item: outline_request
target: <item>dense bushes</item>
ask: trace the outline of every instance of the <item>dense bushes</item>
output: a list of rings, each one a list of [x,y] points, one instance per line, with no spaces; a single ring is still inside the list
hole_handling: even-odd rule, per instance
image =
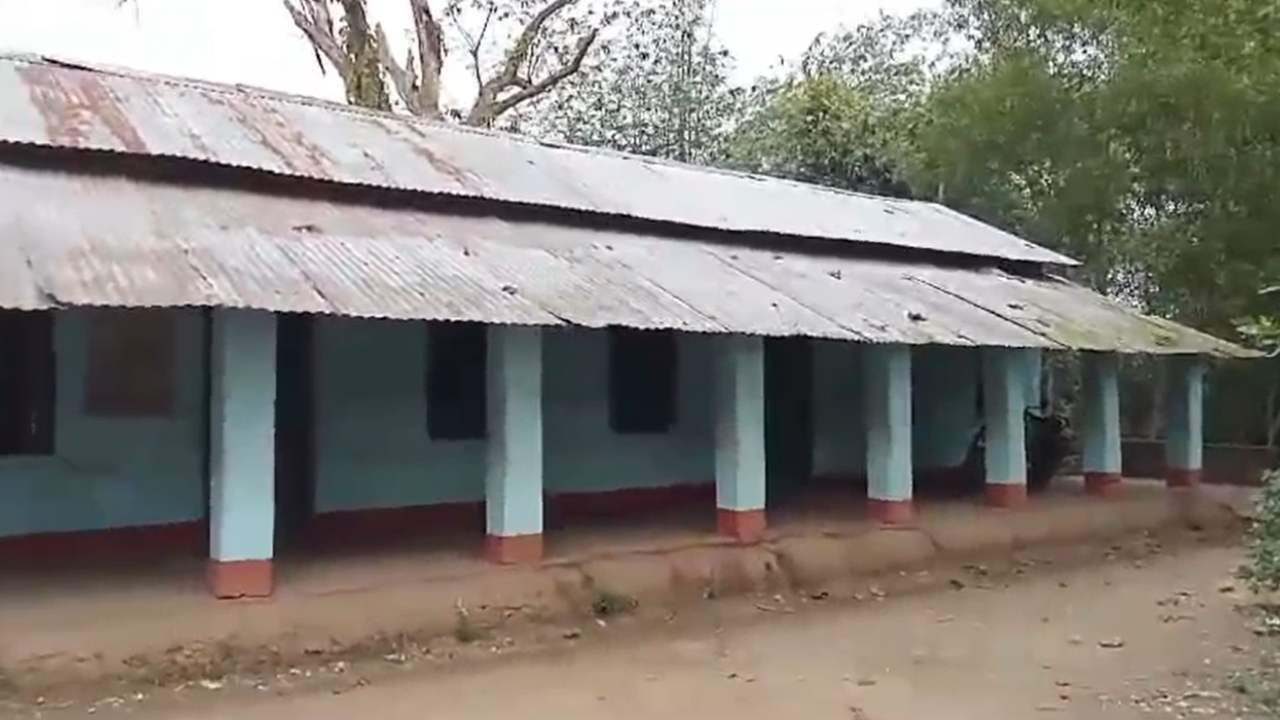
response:
[[[1256,509],[1257,517],[1248,534],[1247,549],[1247,560],[1241,571],[1242,576],[1249,581],[1255,591],[1264,592],[1280,591],[1280,471],[1272,471],[1268,476]]]

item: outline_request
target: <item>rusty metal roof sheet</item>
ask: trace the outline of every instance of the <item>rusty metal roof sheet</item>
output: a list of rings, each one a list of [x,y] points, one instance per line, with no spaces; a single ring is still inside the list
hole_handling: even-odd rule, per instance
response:
[[[589,227],[280,196],[246,191],[9,165],[0,165],[0,307],[27,309],[96,305],[142,307],[211,306],[401,319],[467,320],[514,324],[635,327],[881,342],[1247,356],[1249,351],[1172,323],[1140,315],[1080,287],[1050,276],[1029,278],[992,268],[947,267],[709,241]]]
[[[601,150],[553,145],[514,135],[476,130],[241,87],[79,66],[41,58],[0,55],[0,142],[181,158],[320,180],[643,219],[732,232],[759,232],[1051,264],[1074,265],[1075,261],[936,204],[883,198],[778,179],[691,166]]]

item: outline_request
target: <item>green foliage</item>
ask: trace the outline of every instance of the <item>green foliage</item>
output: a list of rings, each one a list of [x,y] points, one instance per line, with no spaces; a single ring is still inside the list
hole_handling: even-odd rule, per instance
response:
[[[945,46],[933,14],[919,13],[905,17],[883,15],[872,23],[817,37],[792,73],[783,79],[759,82],[750,95],[744,116],[734,131],[724,163],[742,169],[877,194],[907,197],[920,194],[910,186],[905,170],[914,149],[913,137],[920,120],[934,56],[920,50],[922,40],[929,39],[936,54]]]
[[[712,34],[712,0],[660,0],[622,5],[612,33],[601,40],[601,51],[594,63],[537,104],[528,117],[524,129],[568,142],[710,165],[723,155],[723,146],[742,95],[728,84],[731,56]]]
[[[1280,17],[1274,4],[1243,0],[1186,0],[1174,4],[1137,0],[951,0],[948,22],[966,35],[975,50],[951,69],[931,99],[939,118],[922,137],[925,174],[947,184],[946,201],[987,209],[986,213],[1085,260],[1097,285],[1160,312],[1219,331],[1230,331],[1232,319],[1256,311],[1259,280],[1278,262],[1273,233],[1280,211],[1271,199],[1280,170]]]
[[[1280,471],[1274,471],[1269,474],[1257,504],[1255,521],[1249,531],[1247,541],[1247,560],[1240,573],[1256,592],[1271,592],[1280,591]]]
[[[728,164],[742,169],[882,195],[911,196],[911,190],[899,173],[896,159],[899,147],[891,117],[896,111],[838,75],[826,73],[791,81],[773,91],[772,97],[738,127],[729,150]]]

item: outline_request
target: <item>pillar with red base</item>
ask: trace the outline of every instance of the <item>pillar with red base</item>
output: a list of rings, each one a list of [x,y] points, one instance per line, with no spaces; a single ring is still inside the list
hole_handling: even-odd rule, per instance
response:
[[[1025,414],[1027,403],[1025,395],[1028,385],[1027,376],[1031,361],[1028,350],[1003,348],[984,348],[982,352],[983,404],[986,430],[985,446],[986,497],[989,504],[999,507],[1019,507],[1027,502],[1027,479]]]
[[[911,369],[911,350],[903,345],[870,345],[865,348],[863,362],[869,515],[885,524],[905,524],[914,520],[915,514],[912,497],[913,485]]]
[[[272,313],[241,310],[216,310],[212,317],[210,361],[210,557],[207,577],[213,595],[222,599],[267,597],[273,592],[275,392],[276,388],[276,318]]]
[[[1117,355],[1106,353],[1085,353],[1083,360],[1083,467],[1087,492],[1102,497],[1114,496],[1121,489],[1122,463],[1118,376],[1119,364]]]
[[[537,563],[543,556],[543,434],[542,425],[542,353],[541,332],[537,327],[490,326],[488,333],[487,364],[487,413],[488,429],[485,486],[487,531],[486,554],[489,560],[502,564]]]
[[[1167,423],[1165,456],[1166,478],[1168,486],[1172,488],[1196,487],[1201,481],[1203,462],[1203,402],[1204,380],[1207,368],[1202,359],[1196,356],[1172,358],[1167,366],[1166,409]]]
[[[720,534],[745,543],[758,542],[763,536],[766,525],[765,507],[766,489],[764,394],[764,346],[760,337],[729,336],[717,339],[714,386],[715,398],[715,469],[717,500],[717,527]]]

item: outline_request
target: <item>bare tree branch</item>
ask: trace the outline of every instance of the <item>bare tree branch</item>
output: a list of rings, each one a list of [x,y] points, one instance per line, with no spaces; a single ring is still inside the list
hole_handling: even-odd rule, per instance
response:
[[[484,41],[497,9],[496,4],[490,4],[487,11],[484,21],[478,34],[473,37],[463,23],[459,21],[456,14],[453,18],[454,26],[464,39],[471,61],[470,63],[476,85],[479,89],[484,83],[480,56]]]
[[[480,86],[477,98],[467,118],[467,123],[474,125],[487,125],[504,112],[524,101],[542,94],[578,71],[597,34],[595,29],[579,40],[573,59],[543,80],[535,83],[530,79],[521,80],[521,70],[525,67],[533,47],[546,23],[557,14],[579,0],[552,0],[530,19],[506,56],[500,71]],[[520,88],[518,92],[502,98],[503,92],[512,87]]]
[[[467,119],[469,125],[487,125],[499,116],[523,102],[547,92],[579,71],[585,58],[596,39],[598,31],[593,30],[578,40],[574,55],[570,61],[540,81],[531,82],[514,77],[506,81],[498,91],[511,87],[519,87],[518,91],[504,97],[488,96],[482,91]]]
[[[346,57],[336,36],[331,15],[325,0],[299,0],[301,7],[297,6],[290,0],[282,0],[285,7],[291,16],[295,25],[306,35],[317,55],[317,61],[323,71],[324,67],[320,60],[321,54],[331,63],[340,75],[345,75]]]
[[[413,65],[413,56],[411,51],[404,65],[400,65],[392,55],[384,29],[380,23],[375,28],[380,65],[390,78],[398,96],[405,105],[409,113],[416,115],[426,114],[419,104],[418,81]]]

